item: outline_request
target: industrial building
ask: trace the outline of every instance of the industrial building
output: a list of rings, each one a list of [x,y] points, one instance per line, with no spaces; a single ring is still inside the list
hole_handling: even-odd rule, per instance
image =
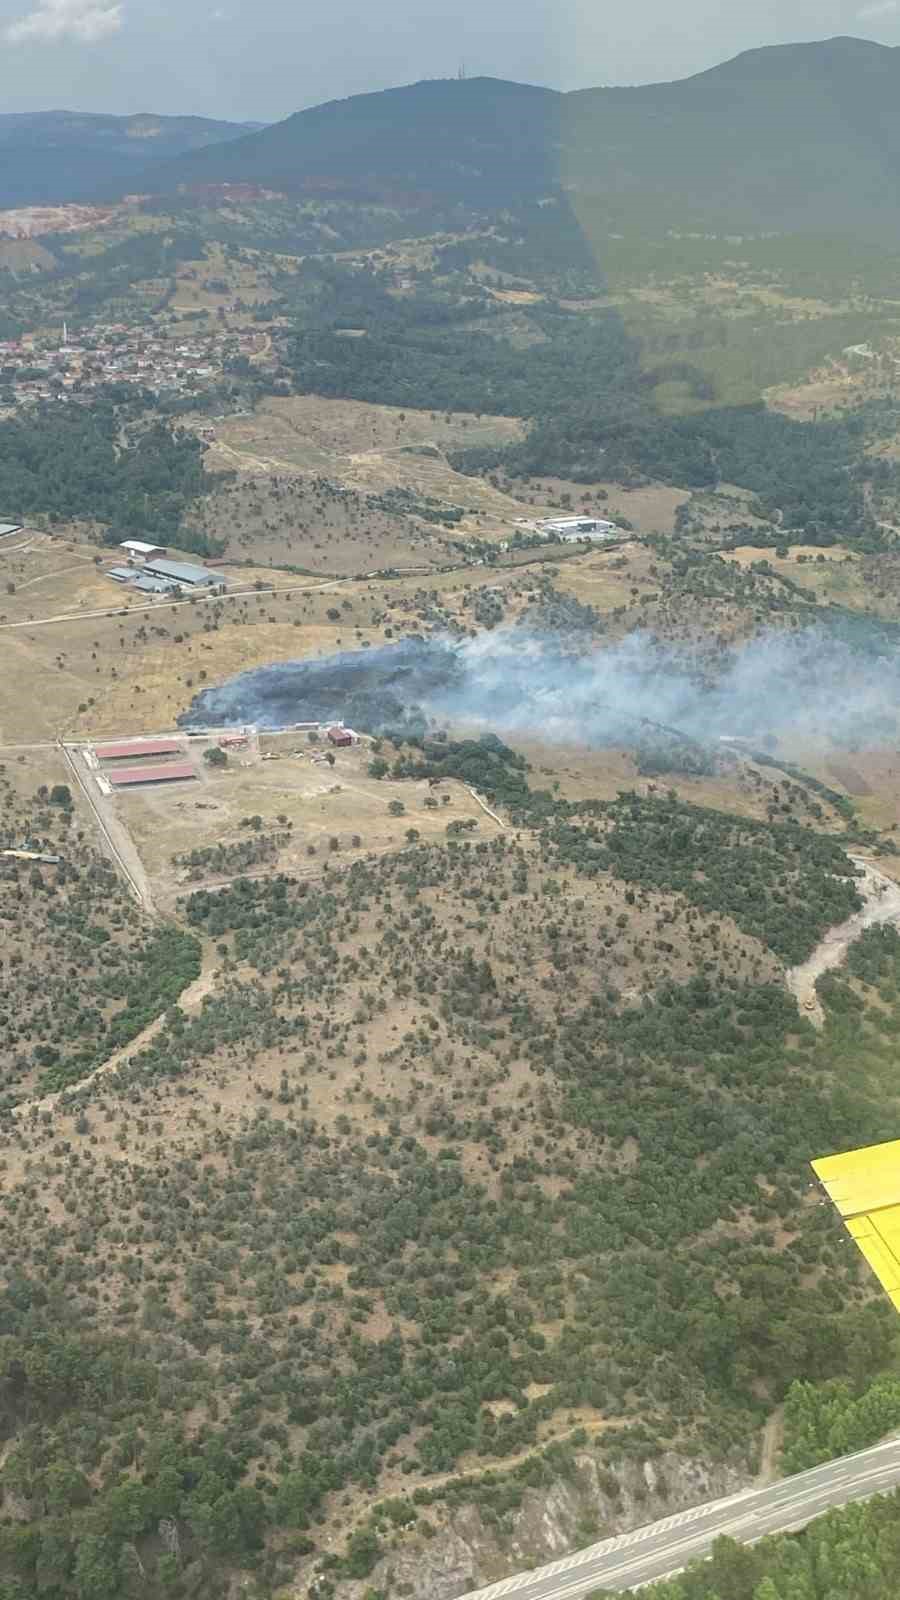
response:
[[[164,595],[176,592],[178,587],[173,581],[153,576],[145,571],[132,575],[133,580],[131,586],[135,590],[139,592]]]
[[[352,745],[353,741],[353,736],[349,730],[341,726],[332,726],[327,731],[327,738],[332,745],[340,747],[344,747]]]
[[[215,574],[207,569],[195,564],[154,557],[144,563],[144,572],[155,578],[166,580],[173,584],[195,587],[199,587],[215,583],[217,579]]]
[[[137,568],[133,566],[114,566],[106,569],[106,576],[119,583],[126,584],[133,590],[143,593],[149,593],[161,595],[178,593],[179,585],[175,580],[153,576],[144,568]]]
[[[546,519],[538,524],[539,531],[547,535],[559,538],[564,542],[580,542],[586,540],[602,540],[619,531],[614,522],[596,517],[578,515]]]
[[[6,848],[0,851],[0,857],[43,864],[59,865],[63,863],[63,857],[58,854],[42,851],[13,848]]]
[[[167,552],[165,547],[135,539],[127,539],[120,542],[119,548],[125,552],[129,560],[139,561],[145,563],[155,559],[165,558]]]
[[[19,533],[24,532],[24,525],[18,523],[8,522],[0,522],[0,539]]]
[[[169,738],[120,741],[94,746],[94,753],[100,761],[119,761],[182,754],[182,745],[180,740]]]
[[[115,788],[120,788],[139,785],[153,785],[175,781],[196,780],[197,775],[192,765],[186,761],[157,764],[145,763],[138,766],[115,768],[105,773],[109,783]]]

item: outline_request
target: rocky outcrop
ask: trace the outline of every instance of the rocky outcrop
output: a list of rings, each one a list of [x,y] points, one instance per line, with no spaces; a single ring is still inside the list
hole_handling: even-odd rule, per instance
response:
[[[524,1490],[520,1506],[496,1523],[473,1505],[445,1511],[439,1506],[427,1507],[411,1532],[399,1536],[365,1581],[337,1584],[334,1600],[363,1600],[373,1590],[411,1600],[455,1600],[468,1591],[529,1567],[553,1560],[586,1545],[639,1526],[701,1502],[735,1492],[751,1482],[748,1471],[724,1464],[714,1466],[670,1452],[646,1461],[629,1461],[613,1467],[604,1467],[588,1448],[575,1454],[571,1472],[539,1488]]]

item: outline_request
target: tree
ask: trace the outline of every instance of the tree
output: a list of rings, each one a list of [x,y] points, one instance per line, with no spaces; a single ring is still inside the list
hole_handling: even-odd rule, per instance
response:
[[[204,759],[210,767],[220,769],[228,766],[228,758],[226,752],[218,746],[211,746],[204,753]]]
[[[81,1539],[76,1553],[74,1577],[76,1592],[80,1600],[113,1600],[121,1594],[122,1580],[115,1543],[112,1539],[98,1534],[89,1533]]]

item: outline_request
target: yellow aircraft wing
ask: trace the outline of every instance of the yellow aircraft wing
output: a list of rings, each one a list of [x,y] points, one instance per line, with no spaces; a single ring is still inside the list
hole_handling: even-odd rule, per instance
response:
[[[823,1188],[842,1218],[849,1233],[897,1310],[900,1310],[900,1139],[814,1160],[811,1165]]]

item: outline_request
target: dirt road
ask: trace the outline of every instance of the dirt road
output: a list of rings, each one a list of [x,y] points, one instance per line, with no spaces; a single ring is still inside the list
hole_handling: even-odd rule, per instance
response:
[[[83,765],[83,751],[60,742],[58,747],[62,752],[71,774],[82,794],[99,828],[102,839],[114,864],[124,879],[138,903],[150,915],[155,914],[149,882],[141,859],[130,835],[117,816],[114,802],[95,792],[93,778]]]
[[[858,889],[865,902],[864,907],[844,922],[831,928],[807,960],[786,973],[786,982],[801,1008],[818,1027],[824,1025],[824,1014],[815,989],[817,977],[841,964],[845,958],[848,946],[868,927],[888,923],[900,923],[900,885],[889,878],[865,858],[850,856],[855,865],[863,870],[864,876],[858,883]]]
[[[755,1482],[757,1487],[765,1487],[777,1481],[780,1476],[778,1468],[778,1458],[783,1444],[784,1424],[784,1406],[780,1404],[768,1418],[763,1429],[759,1470]]]
[[[160,609],[207,605],[249,598],[266,597],[277,594],[287,596],[328,589],[353,581],[348,577],[334,577],[304,585],[292,584],[284,586],[273,585],[262,590],[251,587],[229,590],[223,594],[192,595],[185,599],[164,598],[157,601],[137,601],[127,607],[108,605],[98,608],[57,613],[48,616],[0,623],[0,630],[18,630],[112,617],[125,611],[135,614]]]

